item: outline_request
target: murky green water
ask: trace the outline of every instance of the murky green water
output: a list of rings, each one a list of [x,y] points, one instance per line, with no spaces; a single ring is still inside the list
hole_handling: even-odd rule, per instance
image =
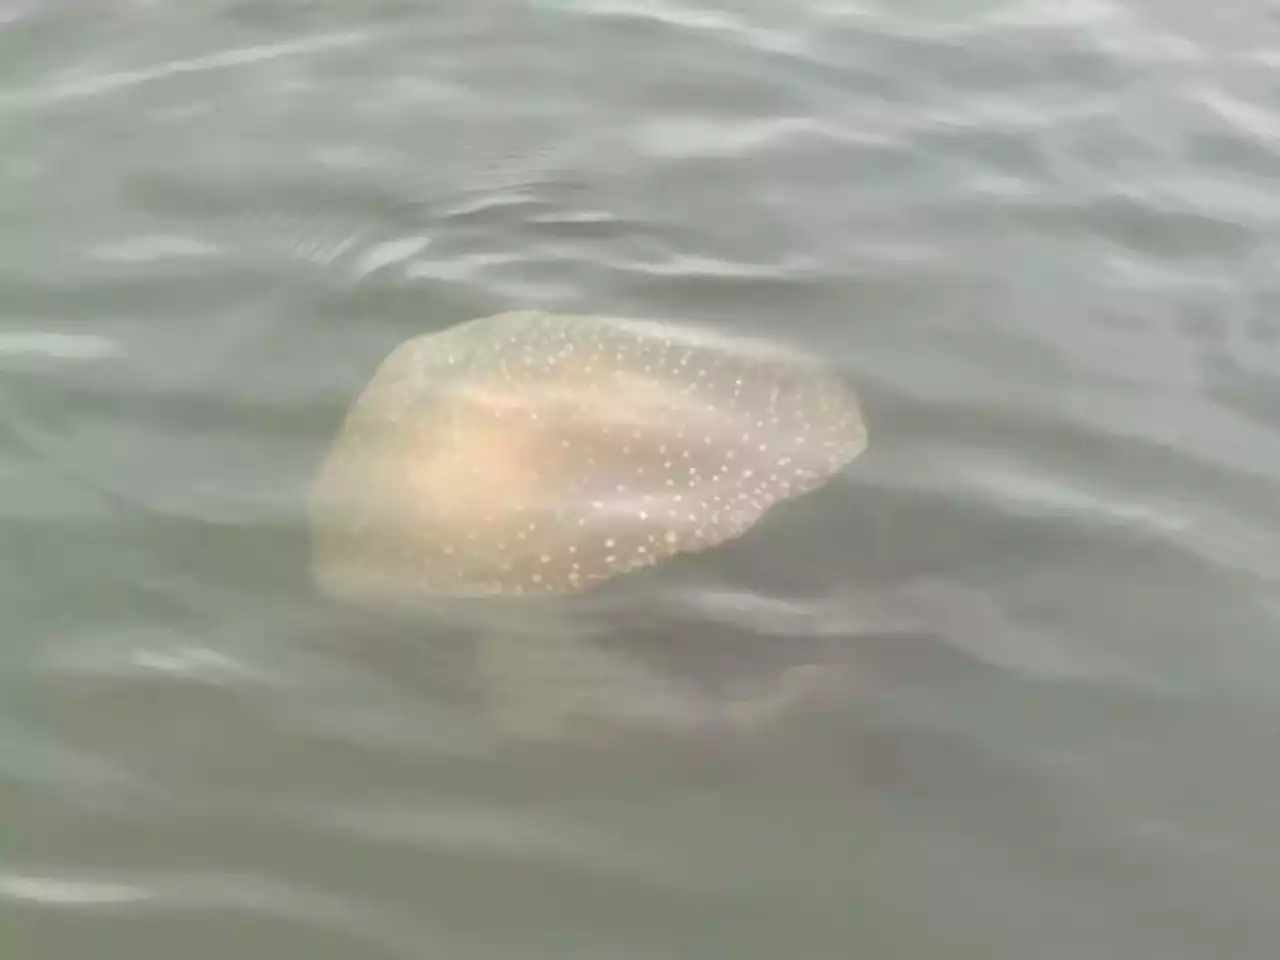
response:
[[[1271,958],[1278,942],[1280,693],[1277,324],[1280,22],[1265,3],[1056,2],[697,4],[583,2],[21,2],[0,7],[0,804],[0,945],[15,958],[848,958]],[[307,580],[306,491],[346,408],[387,353],[407,337],[513,307],[686,320],[819,353],[860,391],[873,442],[835,484],[779,511],[742,541],[615,583],[589,604],[541,620],[512,609],[377,617],[326,605]],[[510,675],[545,697],[610,699],[608,681],[560,641],[567,635],[646,662],[685,711],[680,723],[591,724],[583,737],[532,741],[502,722],[477,679],[476,645],[506,643]],[[726,722],[798,673],[823,682],[762,723]]]

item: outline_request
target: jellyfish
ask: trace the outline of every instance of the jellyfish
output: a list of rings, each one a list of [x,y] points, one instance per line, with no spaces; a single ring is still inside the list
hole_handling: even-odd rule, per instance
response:
[[[609,580],[742,537],[775,506],[821,487],[867,447],[867,431],[853,390],[812,358],[770,342],[649,320],[513,310],[407,340],[392,351],[352,406],[316,478],[311,496],[312,574],[321,592],[341,601],[376,607],[430,602],[432,598],[549,598],[586,593]],[[626,675],[596,653],[578,653],[601,674]]]
[[[360,602],[391,602],[423,596],[574,594],[625,572],[653,565],[679,553],[703,550],[746,533],[772,506],[820,486],[866,447],[867,432],[852,390],[810,360],[774,345],[644,321],[520,311],[484,318],[409,340],[391,352],[352,408],[313,489],[314,574],[325,593]]]

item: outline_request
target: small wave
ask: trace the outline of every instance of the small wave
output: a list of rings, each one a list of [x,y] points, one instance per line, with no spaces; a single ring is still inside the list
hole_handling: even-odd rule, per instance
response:
[[[92,259],[116,263],[151,264],[165,260],[213,256],[222,252],[218,245],[191,236],[158,234],[137,236],[111,243],[100,245],[92,249],[89,254]]]
[[[34,357],[59,360],[93,360],[119,358],[125,356],[125,350],[119,343],[106,337],[83,334],[70,334],[39,331],[16,331],[7,333],[0,333],[0,361],[13,357]]]
[[[339,33],[328,33],[283,43],[252,46],[227,50],[199,57],[130,70],[125,70],[77,79],[43,88],[13,93],[0,97],[0,106],[41,106],[66,101],[89,99],[178,75],[229,69],[278,59],[363,44],[373,38],[367,30]]]
[[[972,487],[986,496],[997,496],[1010,509],[1023,508],[1056,516],[1068,514],[1091,518],[1097,521],[1145,529],[1164,534],[1177,534],[1187,531],[1192,525],[1192,519],[1181,511],[1122,499],[1116,496],[1087,490],[1077,482],[1068,482],[1064,479],[1035,475],[1024,470],[993,468],[980,471],[980,476],[972,480]]]
[[[57,871],[0,873],[0,903],[7,901],[35,908],[85,911],[169,913],[176,911],[224,911],[268,917],[322,929],[399,951],[410,948],[414,939],[407,934],[411,922],[345,898],[259,875],[208,872],[126,871],[103,876],[98,870],[63,868]]]
[[[101,907],[142,902],[150,899],[150,893],[143,887],[131,884],[100,880],[17,874],[0,875],[0,899],[23,901],[49,906],[96,906]]]

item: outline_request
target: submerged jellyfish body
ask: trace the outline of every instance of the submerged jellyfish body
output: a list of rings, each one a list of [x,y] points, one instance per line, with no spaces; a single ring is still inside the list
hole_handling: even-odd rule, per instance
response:
[[[484,318],[406,341],[390,354],[351,409],[312,490],[313,573],[322,590],[341,599],[376,604],[432,597],[572,594],[632,569],[653,565],[678,553],[701,550],[742,535],[774,505],[820,486],[866,447],[867,435],[853,392],[807,358],[769,344],[646,321],[518,311]]]

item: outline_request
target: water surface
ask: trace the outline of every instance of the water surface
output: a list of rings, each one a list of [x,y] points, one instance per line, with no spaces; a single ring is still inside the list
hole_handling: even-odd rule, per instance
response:
[[[1276,282],[1280,111],[1277,21],[1266,3],[1119,2],[641,3],[27,2],[0,10],[0,607],[8,615],[0,664],[0,939],[26,956],[321,958],[674,957],[1271,958],[1277,941],[1280,694]],[[601,696],[600,675],[538,643],[551,629],[516,615],[371,616],[326,604],[307,578],[306,491],[348,406],[395,344],[463,321],[514,308],[682,320],[815,353],[857,389],[874,441],[840,477],[725,548],[621,580],[568,622],[596,647],[644,660],[682,705],[720,707],[767,694],[798,668],[825,680],[770,722],[626,726],[577,743],[507,737],[477,690],[476,641],[515,640],[509,671],[569,696]]]

